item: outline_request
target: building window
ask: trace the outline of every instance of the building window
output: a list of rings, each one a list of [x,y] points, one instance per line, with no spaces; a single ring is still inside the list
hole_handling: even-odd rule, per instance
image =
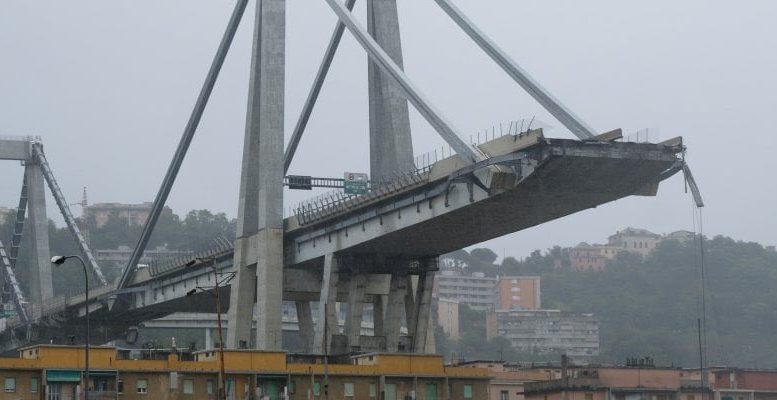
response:
[[[15,392],[16,390],[16,378],[5,378],[5,383],[4,388],[5,386],[5,392],[10,393]]]
[[[184,379],[183,382],[183,393],[186,394],[193,394],[194,392],[194,387],[193,380],[191,379]]]
[[[142,394],[146,394],[147,392],[148,387],[148,383],[146,379],[138,379],[136,382],[136,389],[137,393]]]
[[[472,385],[468,384],[465,384],[463,388],[463,394],[465,399],[472,399],[473,397],[473,389]]]
[[[209,395],[213,395],[214,393],[214,382],[212,379],[208,379],[206,382],[206,386],[207,394]]]
[[[370,384],[369,387],[369,396],[372,400],[373,399],[377,398],[377,394],[376,385],[374,384]]]
[[[344,396],[347,397],[354,397],[354,384],[351,382],[345,382],[344,385]]]
[[[32,377],[30,381],[30,391],[33,393],[37,393],[39,389],[39,382],[37,377]]]
[[[500,395],[499,400],[509,400],[509,391],[505,390],[501,390],[503,391],[500,391]]]
[[[117,383],[117,393],[119,394],[123,394],[124,392],[124,381],[122,380],[118,380]]]
[[[584,400],[593,400],[593,393],[585,393],[584,396]]]
[[[321,387],[320,382],[314,382],[313,387],[313,395],[316,396],[320,396],[321,392]]]

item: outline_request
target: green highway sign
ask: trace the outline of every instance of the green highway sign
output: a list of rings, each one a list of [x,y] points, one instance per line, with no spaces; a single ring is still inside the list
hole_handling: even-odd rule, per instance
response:
[[[369,190],[369,181],[367,173],[358,173],[346,172],[344,175],[344,193],[347,195],[360,195],[367,194]]]

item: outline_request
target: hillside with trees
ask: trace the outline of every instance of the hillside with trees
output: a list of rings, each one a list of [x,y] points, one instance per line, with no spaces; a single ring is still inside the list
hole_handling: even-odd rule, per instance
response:
[[[627,357],[650,356],[663,365],[698,366],[698,339],[697,322],[700,317],[700,260],[698,243],[665,240],[646,258],[623,252],[602,271],[574,271],[569,266],[568,249],[556,247],[545,252],[536,251],[521,261],[508,257],[500,264],[495,264],[496,254],[487,249],[474,249],[469,253],[461,251],[448,255],[461,265],[464,272],[482,272],[489,276],[504,275],[540,275],[542,279],[542,307],[595,314],[600,322],[601,362],[622,363]],[[705,240],[706,324],[708,364],[750,367],[777,367],[777,298],[773,289],[777,286],[777,254],[756,243],[739,242],[727,237],[719,236]],[[483,316],[469,317],[466,311],[461,314],[462,339],[457,343],[444,342],[446,352],[470,358],[484,358],[471,345],[471,341],[483,341],[477,321]],[[482,345],[490,357],[499,351],[503,344],[491,343]],[[522,356],[503,352],[504,360]]]
[[[224,213],[213,213],[207,210],[192,210],[182,218],[168,210],[161,214],[147,249],[162,247],[172,250],[196,252],[213,246],[216,238],[233,240],[235,233],[235,219],[230,220]],[[134,248],[142,230],[142,225],[129,225],[125,219],[113,213],[102,226],[98,226],[93,219],[79,220],[80,228],[89,242],[91,249],[115,249],[122,245]],[[53,281],[55,294],[62,294],[80,292],[83,287],[83,278],[80,265],[69,262],[53,270]],[[67,227],[57,227],[53,221],[49,221],[49,244],[52,254],[80,254],[77,243]],[[0,226],[0,239],[5,246],[10,246],[14,225],[14,217],[6,219]],[[113,265],[102,265],[103,271],[109,281],[116,279],[121,272],[121,266]],[[23,238],[17,265],[24,266],[28,261],[28,250]],[[17,267],[17,274],[24,275],[24,269]]]

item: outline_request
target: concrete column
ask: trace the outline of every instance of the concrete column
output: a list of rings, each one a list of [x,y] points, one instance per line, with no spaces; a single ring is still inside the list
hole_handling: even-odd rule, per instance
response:
[[[373,303],[373,336],[380,336],[384,334],[384,321],[385,309],[384,305],[385,303],[383,295],[375,295]]]
[[[45,182],[42,170],[37,165],[28,160],[25,169],[25,179],[28,190],[28,200],[27,211],[28,215],[25,225],[25,229],[29,227],[27,232],[29,255],[29,264],[26,271],[22,270],[30,291],[29,298],[32,304],[39,305],[53,297],[52,270],[50,259],[49,236],[45,194]]]
[[[285,65],[285,0],[262,0],[257,3],[246,124],[238,215],[237,239],[235,245],[235,265],[238,277],[232,283],[227,346],[234,348],[242,341],[249,341],[251,328],[253,300],[256,295],[256,348],[263,350],[282,350],[283,236],[282,214],[283,206],[283,172]]]
[[[314,343],[315,351],[321,353],[328,352],[331,347],[331,339],[333,334],[337,333],[338,325],[336,309],[337,299],[337,286],[339,275],[339,258],[333,254],[327,254],[325,257],[318,312],[318,316],[316,324]]]
[[[423,350],[423,354],[437,354],[436,347],[436,341],[434,320],[432,315],[430,314],[428,322],[428,326],[427,331],[425,346]]]
[[[296,301],[295,304],[297,316],[299,333],[305,348],[305,352],[312,352],[314,344],[314,328],[311,309],[309,301]]]
[[[238,348],[241,342],[251,345],[251,332],[253,317],[254,300],[256,291],[256,261],[249,256],[253,237],[235,239],[234,261],[236,276],[231,282],[230,299],[230,305],[227,315],[227,324],[226,347],[231,348]],[[238,219],[238,229],[240,229],[241,218],[239,214]]]
[[[413,334],[413,352],[420,353],[424,352],[426,348],[427,336],[431,326],[431,303],[435,271],[425,271],[419,274],[416,297],[415,328]]]
[[[407,328],[409,335],[412,335],[415,330],[416,320],[416,299],[415,294],[418,281],[417,276],[407,275],[407,289],[405,293],[405,299],[404,303],[405,309],[405,319]]]
[[[387,302],[384,323],[384,335],[386,338],[386,350],[389,352],[397,352],[399,349],[399,339],[403,313],[404,313],[404,303],[405,293],[407,289],[407,270],[404,264],[395,268],[391,276],[390,289]]]
[[[406,171],[413,168],[413,153],[407,100],[398,85],[377,66],[372,61],[368,61],[369,114],[370,126],[370,151],[371,157],[370,172],[373,180],[379,180],[397,171]],[[367,20],[369,33],[399,67],[403,68],[403,60],[396,0],[368,0],[367,5]]]
[[[206,327],[205,332],[205,341],[204,345],[206,350],[214,349],[214,344],[213,340],[212,329]]]
[[[366,275],[359,273],[353,273],[350,277],[348,299],[348,313],[346,319],[346,333],[348,337],[348,346],[352,349],[360,346],[361,325],[363,317],[364,297],[364,293],[366,285]]]

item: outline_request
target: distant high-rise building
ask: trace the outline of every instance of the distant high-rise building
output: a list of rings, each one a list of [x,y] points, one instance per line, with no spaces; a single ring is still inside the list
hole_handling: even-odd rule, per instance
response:
[[[496,279],[491,277],[487,277],[482,273],[474,273],[470,275],[465,275],[454,271],[446,270],[437,275],[434,282],[434,294],[436,298],[455,301],[461,304],[465,304],[474,310],[492,310],[494,307]]]
[[[496,310],[511,310],[515,309],[532,310],[541,308],[541,301],[540,280],[539,276],[511,276],[506,277],[500,277],[496,289]]]
[[[557,355],[566,354],[573,359],[583,361],[588,360],[599,355],[599,324],[596,318],[591,314],[584,314],[553,310],[498,310],[488,314],[486,327],[489,339],[498,336],[508,339],[516,351],[540,355]]]
[[[105,203],[99,203],[83,206],[82,218],[87,219],[94,218],[95,223],[98,228],[105,225],[112,215],[114,215],[126,222],[129,226],[144,225],[150,214],[152,206],[151,201],[139,204]],[[165,207],[165,212],[173,212],[169,207]]]
[[[439,324],[451,340],[459,340],[460,336],[459,317],[459,303],[456,301],[444,299],[437,299],[437,319]]]

